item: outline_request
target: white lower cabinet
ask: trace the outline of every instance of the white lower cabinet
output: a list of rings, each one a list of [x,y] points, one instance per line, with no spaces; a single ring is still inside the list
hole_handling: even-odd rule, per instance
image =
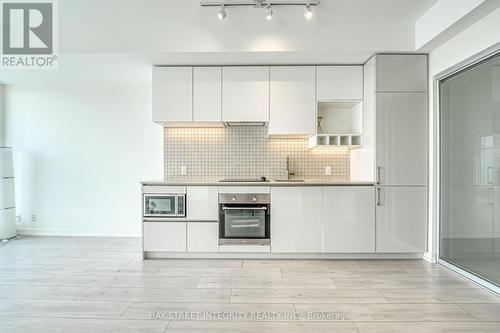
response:
[[[187,252],[218,252],[218,231],[219,231],[217,222],[187,222]]]
[[[426,187],[382,187],[377,189],[378,193],[377,197],[376,216],[376,252],[381,253],[421,253],[426,250],[427,234],[427,230]]]
[[[187,186],[186,204],[187,218],[189,220],[212,221],[218,221],[218,186]]]
[[[186,252],[186,222],[144,222],[144,231],[143,235],[144,251],[167,252]]]
[[[371,186],[333,186],[323,188],[323,252],[328,253],[371,253],[375,252],[375,188]]]
[[[276,253],[320,253],[322,250],[322,187],[304,187],[275,187],[271,188],[271,252]]]

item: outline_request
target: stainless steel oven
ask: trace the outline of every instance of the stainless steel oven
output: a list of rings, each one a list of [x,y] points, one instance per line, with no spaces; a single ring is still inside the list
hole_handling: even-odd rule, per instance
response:
[[[235,244],[270,245],[270,194],[219,194],[219,245]]]
[[[170,194],[146,193],[142,196],[144,196],[143,210],[143,218],[149,218],[182,217],[186,217],[186,195],[178,193]]]

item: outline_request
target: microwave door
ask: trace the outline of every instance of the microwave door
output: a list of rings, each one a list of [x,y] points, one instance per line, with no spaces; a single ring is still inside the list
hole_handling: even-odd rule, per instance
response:
[[[149,217],[175,216],[176,212],[175,213],[176,202],[176,196],[154,196],[146,195],[145,200],[144,206],[145,212],[144,216]]]

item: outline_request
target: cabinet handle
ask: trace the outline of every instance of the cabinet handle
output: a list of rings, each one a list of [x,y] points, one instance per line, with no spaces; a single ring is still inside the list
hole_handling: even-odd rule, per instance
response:
[[[377,167],[376,182],[378,184],[380,184],[381,168],[380,166]]]
[[[494,188],[490,188],[492,187],[488,188],[488,201],[489,205],[494,205]]]
[[[381,199],[381,188],[379,187],[377,187],[376,192],[377,196],[376,205],[378,206],[382,206]]]

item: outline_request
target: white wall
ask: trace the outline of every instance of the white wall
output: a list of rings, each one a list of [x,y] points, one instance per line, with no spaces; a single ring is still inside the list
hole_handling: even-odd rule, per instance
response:
[[[434,83],[433,77],[443,71],[492,46],[500,42],[500,9],[497,9],[431,52],[429,56],[430,100],[430,133],[433,133],[435,129],[434,118],[434,92],[432,88]],[[437,259],[436,246],[437,208],[435,204],[435,172],[430,172],[430,178],[429,219],[430,223],[429,228],[429,249],[428,258]],[[430,147],[430,167],[433,171],[435,162],[434,150],[435,142],[434,138],[431,134]]]
[[[6,93],[6,143],[14,147],[15,157],[17,214],[21,214],[23,222],[19,230],[33,234],[140,236],[140,180],[163,178],[162,128],[151,121],[151,67],[132,64],[115,68],[110,63],[103,66],[81,59],[78,63],[69,61],[56,72],[31,74],[32,80],[7,86]],[[43,78],[56,75],[58,83],[49,83]],[[37,223],[31,223],[31,214],[37,214]]]

